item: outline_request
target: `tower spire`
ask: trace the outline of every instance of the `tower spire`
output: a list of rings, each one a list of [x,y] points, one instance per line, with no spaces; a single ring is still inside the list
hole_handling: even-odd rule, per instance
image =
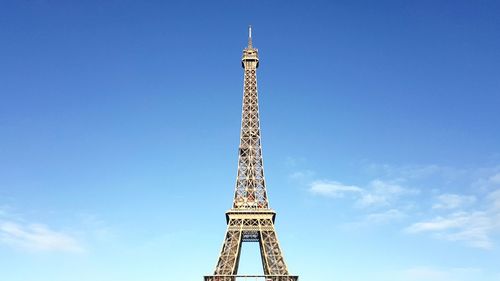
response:
[[[253,26],[249,25],[248,30],[248,45],[243,51],[242,63],[242,67],[245,69],[256,69],[259,65],[258,53],[258,49],[254,48],[252,42],[252,27]]]
[[[253,48],[252,45],[252,27],[253,26],[249,25],[248,30],[249,35],[248,38],[248,47],[249,49]]]

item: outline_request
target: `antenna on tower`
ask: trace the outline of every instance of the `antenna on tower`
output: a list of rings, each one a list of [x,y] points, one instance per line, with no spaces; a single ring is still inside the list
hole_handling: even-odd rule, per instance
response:
[[[248,48],[252,48],[252,28],[250,24],[248,29],[249,31],[248,44]]]

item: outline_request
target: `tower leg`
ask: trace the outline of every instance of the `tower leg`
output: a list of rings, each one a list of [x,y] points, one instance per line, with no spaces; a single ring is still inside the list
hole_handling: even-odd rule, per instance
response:
[[[221,252],[218,262],[216,266],[215,275],[234,275],[237,273],[241,248],[242,234],[242,230],[231,230],[228,228]]]
[[[271,230],[264,230],[260,231],[260,240],[261,254],[263,262],[264,268],[264,273],[267,275],[288,275],[288,271],[279,244],[274,228]]]
[[[240,257],[241,245],[244,242],[259,242],[261,258],[264,273],[263,277],[267,280],[278,281],[297,281],[297,277],[289,275],[275,230],[273,221],[274,213],[256,213],[251,212],[240,214],[229,214],[229,218],[227,231],[215,270],[214,275],[205,277],[205,281],[236,281]]]

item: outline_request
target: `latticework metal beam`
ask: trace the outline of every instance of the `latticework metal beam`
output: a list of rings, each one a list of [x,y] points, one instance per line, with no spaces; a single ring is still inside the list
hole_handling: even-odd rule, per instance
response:
[[[298,280],[298,276],[283,275],[219,275],[215,276],[205,276],[204,279],[206,281],[296,281]]]
[[[262,153],[256,72],[259,65],[258,50],[252,46],[251,31],[250,28],[248,46],[243,52],[242,65],[244,69],[244,81],[242,119],[238,161],[238,167],[233,208],[226,213],[228,225],[226,234],[213,276],[205,276],[205,281],[235,281],[243,277],[264,278],[265,281],[298,281],[298,276],[290,276],[279,243],[274,226],[275,212],[269,208],[265,182]],[[242,242],[259,242],[264,275],[241,276],[237,275]]]

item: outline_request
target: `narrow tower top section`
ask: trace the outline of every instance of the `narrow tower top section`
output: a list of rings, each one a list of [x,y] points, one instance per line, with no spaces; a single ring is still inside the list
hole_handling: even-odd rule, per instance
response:
[[[248,48],[252,48],[252,28],[250,24],[249,29],[249,33],[248,44]]]
[[[236,210],[241,211],[258,210],[270,213],[265,182],[264,173],[261,144],[261,138],[259,114],[256,69],[258,66],[258,56],[257,49],[253,48],[251,39],[251,28],[249,28],[249,39],[248,46],[243,51],[242,63],[244,70],[243,104],[242,111],[242,117],[238,164],[238,168],[236,188],[232,213]]]
[[[242,67],[246,69],[256,69],[259,65],[258,53],[258,49],[254,48],[252,42],[252,28],[253,27],[249,26],[248,41],[248,46],[243,50],[242,63]]]

